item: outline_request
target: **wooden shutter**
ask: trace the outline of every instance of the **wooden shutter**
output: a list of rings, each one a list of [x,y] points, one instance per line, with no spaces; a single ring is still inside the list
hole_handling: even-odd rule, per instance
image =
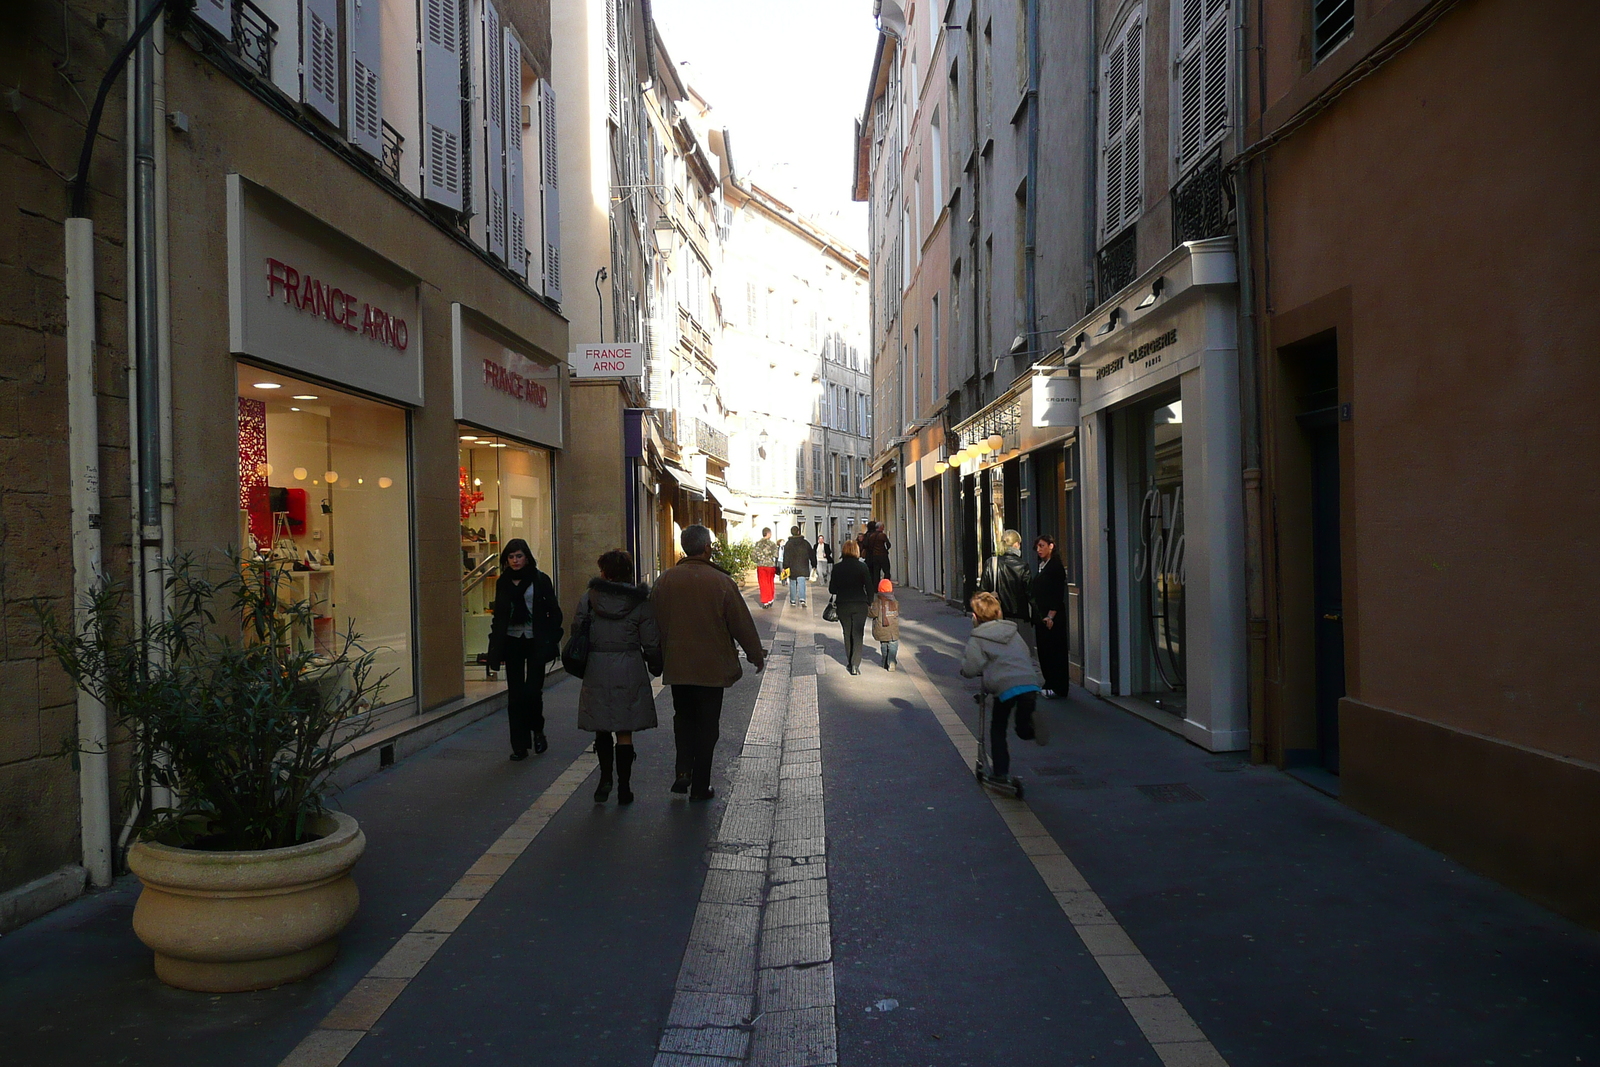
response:
[[[335,126],[340,124],[342,99],[340,74],[341,52],[338,0],[302,0],[301,13],[302,32],[301,83],[301,99],[316,113]]]
[[[381,61],[381,40],[379,0],[351,0],[347,6],[348,48],[346,63],[350,109],[348,136],[351,143],[375,159],[382,160]]]
[[[603,0],[605,7],[605,42],[606,50],[608,117],[613,124],[620,124],[621,104],[621,76],[618,52],[618,33],[616,0]]]
[[[1142,109],[1143,75],[1142,21],[1135,15],[1106,56],[1102,71],[1103,96],[1106,102],[1102,165],[1103,239],[1108,239],[1137,219],[1142,207]]]
[[[520,277],[527,279],[529,268],[528,260],[523,151],[524,137],[522,91],[523,63],[520,43],[508,26],[504,31],[504,55],[505,175],[507,230],[506,237],[506,255],[508,266]]]
[[[422,46],[423,82],[423,194],[426,199],[457,211],[462,210],[464,165],[461,83],[463,67],[459,0],[423,0]]]
[[[233,37],[232,14],[232,0],[196,0],[194,14],[199,20],[230,42]]]
[[[562,290],[559,188],[558,173],[556,100],[553,88],[548,81],[540,80],[540,159],[543,236],[544,293],[555,300],[560,301]]]
[[[646,375],[647,406],[661,411],[671,407],[670,390],[670,358],[675,332],[675,318],[669,318],[670,308],[665,308],[647,322],[647,352]]]
[[[1178,68],[1179,92],[1179,114],[1177,161],[1180,171],[1194,164],[1226,132],[1228,125],[1231,63],[1229,5],[1227,0],[1184,0],[1181,11]]]
[[[1225,133],[1228,127],[1230,87],[1231,46],[1231,24],[1228,0],[1206,0],[1206,26],[1204,44],[1204,68],[1205,72],[1203,141],[1208,146]]]
[[[505,103],[504,50],[502,41],[500,16],[493,4],[485,3],[482,23],[484,123],[485,128],[487,191],[486,240],[488,252],[502,260],[506,259],[506,185],[504,165],[505,128],[506,112]]]

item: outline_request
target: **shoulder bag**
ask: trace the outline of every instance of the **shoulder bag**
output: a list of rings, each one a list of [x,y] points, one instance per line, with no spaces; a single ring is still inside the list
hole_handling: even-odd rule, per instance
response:
[[[574,622],[573,631],[561,655],[562,666],[569,675],[580,679],[584,677],[590,652],[590,633],[591,615],[584,611]]]

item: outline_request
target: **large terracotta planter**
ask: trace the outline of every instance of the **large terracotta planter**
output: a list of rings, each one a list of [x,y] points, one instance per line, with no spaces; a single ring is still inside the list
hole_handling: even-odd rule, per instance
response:
[[[305,978],[330,963],[337,953],[336,936],[354,916],[360,896],[349,872],[365,849],[365,837],[354,818],[334,811],[312,826],[320,839],[288,848],[259,851],[205,852],[146,842],[135,843],[128,855],[129,866],[144,886],[134,911],[134,933],[155,952],[155,970],[161,981],[179,988],[207,992],[232,992],[266,988]]]

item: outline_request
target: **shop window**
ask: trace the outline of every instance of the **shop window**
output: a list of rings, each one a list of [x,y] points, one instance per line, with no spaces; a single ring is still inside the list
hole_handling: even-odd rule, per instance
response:
[[[300,636],[319,652],[333,653],[340,633],[354,627],[362,646],[375,652],[375,674],[389,676],[378,700],[389,705],[414,697],[412,612],[413,578],[406,413],[402,409],[241,364],[237,371],[240,479],[238,543],[246,550],[272,558],[287,573],[293,596],[313,604],[313,630]]]
[[[463,427],[459,431],[458,469],[465,663],[467,680],[485,680],[482,656],[486,655],[495,587],[500,572],[499,557],[505,543],[518,537],[527,542],[540,569],[554,577],[552,470],[550,452]]]
[[[1182,716],[1186,709],[1186,618],[1185,517],[1183,455],[1183,404],[1175,398],[1157,402],[1134,413],[1129,502],[1134,509],[1129,526],[1132,593],[1133,689],[1157,705]]]

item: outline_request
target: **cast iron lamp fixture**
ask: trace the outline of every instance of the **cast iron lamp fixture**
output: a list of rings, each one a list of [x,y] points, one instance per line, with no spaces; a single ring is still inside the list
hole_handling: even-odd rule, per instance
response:
[[[671,257],[676,246],[678,231],[675,223],[670,217],[663,215],[657,217],[653,225],[653,232],[657,246],[663,256],[667,258]]]
[[[1154,305],[1159,297],[1164,293],[1165,281],[1164,276],[1156,279],[1152,285],[1150,293],[1143,298],[1136,306],[1135,310],[1143,310]]]

